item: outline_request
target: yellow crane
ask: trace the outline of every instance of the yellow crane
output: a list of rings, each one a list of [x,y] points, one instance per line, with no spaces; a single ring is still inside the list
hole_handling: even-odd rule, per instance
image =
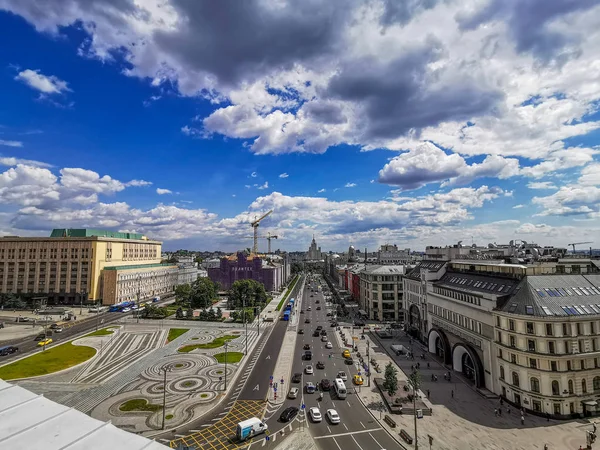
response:
[[[273,212],[273,210],[269,210],[268,212],[263,215],[259,218],[250,223],[253,228],[253,253],[258,253],[258,227],[261,221],[263,220]]]

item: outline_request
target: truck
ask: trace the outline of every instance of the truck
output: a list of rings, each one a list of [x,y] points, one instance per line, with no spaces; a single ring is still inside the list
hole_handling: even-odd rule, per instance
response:
[[[237,424],[236,432],[236,436],[239,441],[242,442],[259,434],[264,433],[268,430],[268,425],[255,416],[253,418],[242,421]]]

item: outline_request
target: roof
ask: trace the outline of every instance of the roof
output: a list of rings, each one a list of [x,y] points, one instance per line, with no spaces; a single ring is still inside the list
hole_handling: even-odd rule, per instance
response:
[[[434,283],[435,286],[441,286],[471,293],[488,294],[497,297],[503,297],[514,294],[520,282],[519,279],[511,277],[496,277],[483,274],[475,274],[459,272],[447,272],[442,278]]]
[[[102,237],[122,239],[129,239],[140,240],[144,239],[144,235],[138,233],[118,232],[113,232],[105,230],[89,229],[53,229],[50,237]]]
[[[414,268],[407,273],[407,277],[415,279],[420,280],[421,276],[421,268],[431,272],[438,272],[448,261],[430,260],[423,260],[417,264]]]
[[[552,316],[600,315],[600,275],[582,275],[569,274],[565,275],[538,275],[526,277],[524,287],[500,309],[511,314],[539,316],[547,317]]]
[[[141,269],[162,268],[169,268],[176,269],[178,265],[169,263],[165,264],[157,263],[153,263],[151,264],[142,264],[128,265],[116,266],[104,267],[104,270],[134,270]]]
[[[394,274],[405,274],[405,265],[370,265],[366,266],[362,273],[371,274],[385,275]]]
[[[70,450],[93,450],[97,449],[126,450],[160,450],[169,448],[144,437],[122,430],[107,422],[102,422],[74,409],[61,405],[20,387],[0,380],[0,448],[9,448],[13,450],[40,448],[51,450],[66,448]]]

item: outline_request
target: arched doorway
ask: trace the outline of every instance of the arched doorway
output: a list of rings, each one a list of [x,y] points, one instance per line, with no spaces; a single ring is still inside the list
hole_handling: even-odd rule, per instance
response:
[[[409,307],[409,318],[408,316],[409,326],[408,331],[410,335],[420,340],[422,339],[421,328],[421,317],[419,309],[417,305],[413,304]]]
[[[451,351],[449,342],[445,334],[441,329],[434,328],[430,330],[428,338],[428,349],[430,353],[435,355],[441,359],[444,364],[449,364],[451,361]]]
[[[484,369],[480,359],[475,350],[471,348],[468,344],[459,343],[454,346],[452,353],[453,370],[461,373],[477,387],[485,387]]]

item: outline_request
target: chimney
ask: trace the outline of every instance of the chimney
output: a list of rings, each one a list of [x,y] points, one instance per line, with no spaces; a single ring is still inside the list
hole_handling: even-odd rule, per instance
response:
[[[368,252],[367,254],[367,249],[365,246],[365,265],[367,262],[367,258]]]

